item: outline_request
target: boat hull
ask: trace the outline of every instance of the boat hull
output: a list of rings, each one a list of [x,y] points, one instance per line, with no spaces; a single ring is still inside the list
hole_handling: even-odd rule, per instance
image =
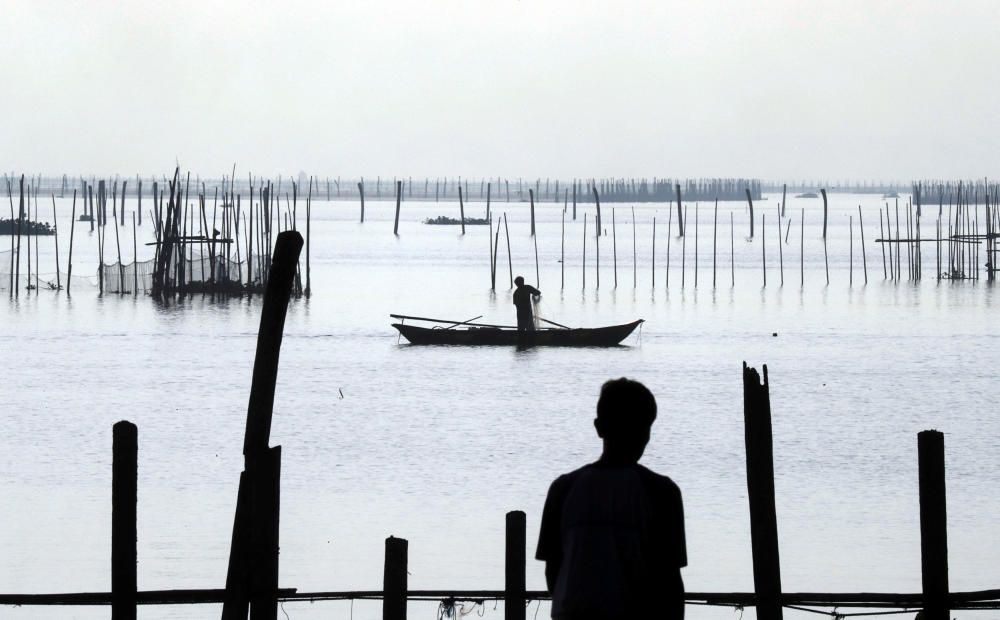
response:
[[[541,346],[596,347],[608,347],[618,345],[643,322],[641,319],[627,324],[595,328],[561,329],[544,329],[532,331],[521,331],[513,329],[486,327],[473,327],[457,329],[429,328],[398,323],[391,324],[412,344],[417,345],[510,346],[519,346],[524,347]]]

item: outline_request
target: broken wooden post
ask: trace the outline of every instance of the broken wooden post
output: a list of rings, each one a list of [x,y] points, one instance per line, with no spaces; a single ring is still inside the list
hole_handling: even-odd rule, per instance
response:
[[[240,478],[222,616],[223,620],[246,620],[248,608],[251,620],[275,620],[277,616],[278,551],[280,461],[280,447],[268,447],[275,388],[283,329],[303,239],[297,231],[286,231],[278,234],[263,300],[248,408],[244,445],[245,469]]]
[[[383,620],[405,620],[407,616],[407,587],[408,540],[389,536],[385,541],[385,552],[383,586]]]
[[[684,223],[685,225],[681,204],[681,187],[679,183],[675,185],[677,205],[678,219],[679,236],[684,237]]]
[[[396,181],[396,203],[394,225],[394,235],[398,237],[398,228],[402,191],[402,181]],[[463,217],[463,235],[464,233],[464,215]]]
[[[357,186],[359,191],[360,203],[360,222],[364,224],[365,214],[365,204],[364,189],[363,180],[359,182],[358,181]]]
[[[459,185],[458,190],[460,212],[461,234],[464,235],[465,233],[464,200],[463,195],[463,190],[461,185]],[[398,220],[398,214],[397,217]]]
[[[596,212],[596,237],[599,238],[602,234],[602,230],[601,228],[602,224],[600,204],[600,201],[597,189],[595,185],[592,189],[595,200]],[[599,265],[599,249],[597,259]],[[599,240],[598,242],[598,248],[599,246]]]
[[[71,217],[71,232],[67,268],[67,284],[66,289],[67,295],[69,295],[72,275],[72,256],[74,236],[76,216],[75,218],[76,198],[77,191],[74,189]]]
[[[748,493],[750,516],[752,553],[757,618],[761,620],[779,620],[783,617],[781,597],[780,569],[775,504],[772,432],[767,366],[763,365],[763,383],[756,369],[748,367],[744,361],[743,368],[745,437]]]
[[[530,224],[531,236],[534,237],[536,230],[535,215],[534,194],[534,190],[529,187],[530,211]],[[461,187],[460,189],[460,196],[461,194]]]
[[[751,240],[754,236],[754,220],[753,205],[751,193],[749,188],[745,188],[746,197],[748,202],[750,219],[750,236]]]
[[[137,501],[137,427],[129,421],[120,421],[113,426],[112,519],[111,577],[112,581],[112,620],[134,620],[136,616],[136,604],[137,580],[136,576],[137,546],[136,507]]]
[[[523,511],[511,511],[506,514],[505,563],[504,620],[525,620],[526,614],[526,516]]]
[[[940,431],[929,430],[918,433],[919,490],[921,547],[922,585],[924,600],[923,620],[946,620],[950,617],[949,610],[948,560],[944,447],[944,436]]]

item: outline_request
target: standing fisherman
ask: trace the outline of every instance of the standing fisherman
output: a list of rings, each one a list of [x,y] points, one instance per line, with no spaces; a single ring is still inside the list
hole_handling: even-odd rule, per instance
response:
[[[513,294],[513,304],[515,305],[517,313],[517,330],[534,331],[534,324],[532,306],[532,296],[536,300],[540,297],[541,292],[533,286],[526,285],[522,276],[517,276],[514,281],[516,288]]]

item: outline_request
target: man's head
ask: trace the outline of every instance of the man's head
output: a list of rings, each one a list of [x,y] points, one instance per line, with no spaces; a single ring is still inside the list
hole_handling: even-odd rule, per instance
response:
[[[657,407],[655,399],[651,392],[639,382],[624,378],[606,381],[602,387],[597,406],[597,417],[594,423],[598,436],[604,440],[605,457],[618,461],[637,462],[642,455],[650,437],[650,428],[656,417]]]
[[[524,285],[524,278],[521,276],[517,276],[514,280],[514,284],[518,287],[520,287]]]

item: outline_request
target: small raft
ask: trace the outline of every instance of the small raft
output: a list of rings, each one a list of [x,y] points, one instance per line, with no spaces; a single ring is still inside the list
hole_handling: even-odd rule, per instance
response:
[[[641,319],[626,324],[592,328],[566,328],[562,327],[544,328],[531,331],[522,331],[513,326],[487,325],[468,321],[460,322],[392,314],[392,318],[403,320],[407,319],[449,325],[445,327],[439,325],[430,327],[393,322],[393,327],[413,345],[521,346],[609,347],[618,345],[645,321]]]

